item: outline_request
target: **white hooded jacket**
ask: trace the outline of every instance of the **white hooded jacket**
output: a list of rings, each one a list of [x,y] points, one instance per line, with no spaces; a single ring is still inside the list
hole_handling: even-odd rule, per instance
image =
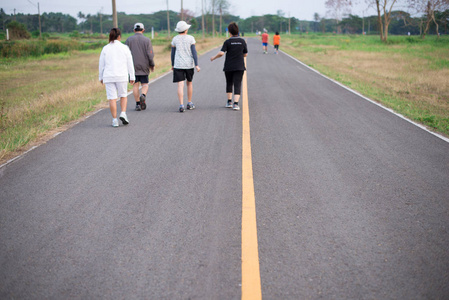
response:
[[[118,82],[127,82],[130,80],[135,80],[135,75],[133,62],[132,55],[128,47],[117,40],[114,41],[103,47],[100,57],[99,62],[99,81],[103,80],[103,83]]]

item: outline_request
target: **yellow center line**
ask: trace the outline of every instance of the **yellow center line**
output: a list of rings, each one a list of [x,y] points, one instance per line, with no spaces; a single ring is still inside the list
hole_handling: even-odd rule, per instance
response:
[[[247,72],[245,72],[243,78],[242,86],[243,90],[242,97],[242,300],[255,299],[262,299],[261,290],[258,249],[257,230],[256,212],[254,188],[252,164],[252,160],[250,134],[250,125],[248,99],[247,80]],[[246,57],[245,62],[246,65]]]

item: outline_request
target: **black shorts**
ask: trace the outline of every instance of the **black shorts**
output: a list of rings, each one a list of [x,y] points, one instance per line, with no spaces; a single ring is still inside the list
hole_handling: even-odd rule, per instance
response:
[[[135,78],[135,83],[140,82],[143,84],[145,84],[149,83],[149,76],[147,75],[137,75],[135,76],[136,80]]]
[[[174,69],[173,72],[173,82],[179,82],[183,81],[187,79],[188,82],[192,82],[194,73],[194,69],[193,68],[191,69]]]
[[[244,71],[225,71],[226,83],[226,93],[232,93],[234,87],[234,95],[240,95],[241,93],[242,80],[244,73]]]
[[[277,50],[279,50],[279,45],[274,45],[274,48]]]

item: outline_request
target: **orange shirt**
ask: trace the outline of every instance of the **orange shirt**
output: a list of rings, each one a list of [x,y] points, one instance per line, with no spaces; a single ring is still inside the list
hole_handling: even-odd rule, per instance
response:
[[[264,43],[268,43],[268,39],[269,35],[267,33],[263,33],[262,36],[262,42]]]
[[[273,45],[280,45],[280,39],[281,39],[280,35],[274,35],[273,40]]]

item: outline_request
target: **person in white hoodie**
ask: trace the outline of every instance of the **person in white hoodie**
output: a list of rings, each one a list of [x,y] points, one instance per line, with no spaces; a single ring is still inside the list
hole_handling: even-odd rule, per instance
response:
[[[117,28],[112,28],[109,35],[109,44],[105,46],[102,50],[99,61],[99,79],[101,83],[105,85],[111,113],[113,117],[112,126],[117,128],[119,125],[117,118],[117,100],[119,96],[121,109],[120,118],[123,124],[126,125],[130,123],[126,114],[127,102],[127,87],[128,81],[132,84],[134,84],[135,76],[132,54],[127,46],[121,43],[121,31]]]

